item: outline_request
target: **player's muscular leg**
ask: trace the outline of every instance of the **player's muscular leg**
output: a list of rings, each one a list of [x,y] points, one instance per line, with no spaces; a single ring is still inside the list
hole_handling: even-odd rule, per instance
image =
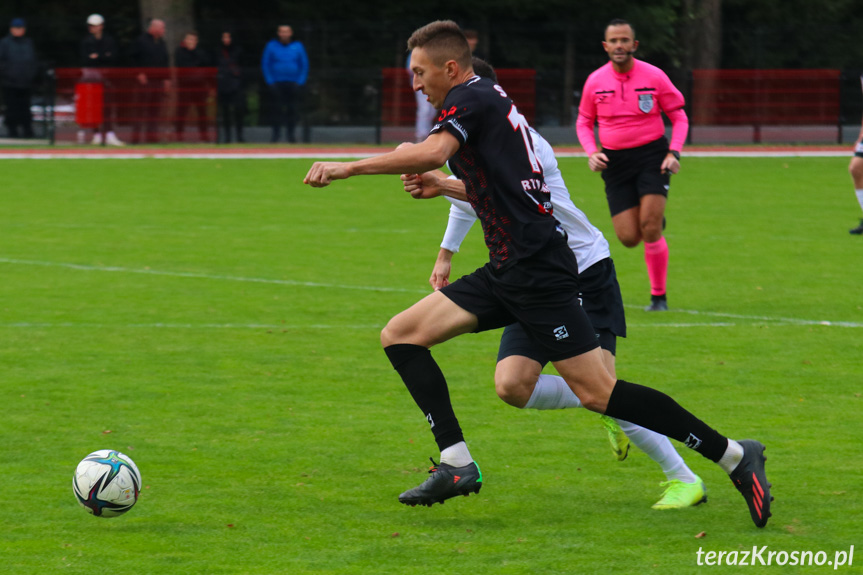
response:
[[[610,375],[616,379],[616,360],[615,356],[609,351],[605,349],[602,349],[603,362],[606,368]]]
[[[580,400],[585,408],[600,413],[604,413],[610,396],[616,380],[609,372],[605,363],[602,350],[596,348],[590,351],[574,357],[555,362],[554,366]]]
[[[433,292],[406,310],[393,317],[381,332],[381,342],[384,348],[396,344],[412,344],[429,348],[459,335],[473,331],[477,325],[477,317],[457,305],[440,292]]]
[[[542,370],[541,364],[529,358],[518,355],[506,357],[497,363],[495,374],[495,389],[500,399],[514,407],[523,408],[530,399]]]
[[[849,172],[851,175],[854,183],[855,189],[863,189],[863,158],[855,156],[852,159],[849,165]]]
[[[622,244],[627,247],[635,247],[642,241],[641,232],[639,211],[640,207],[633,207],[617,214],[612,217],[612,221],[616,235]]]
[[[667,200],[665,196],[658,194],[649,194],[641,197],[640,212],[640,220],[639,224],[641,231],[641,236],[645,242],[650,243],[660,240],[662,236],[662,222]]]

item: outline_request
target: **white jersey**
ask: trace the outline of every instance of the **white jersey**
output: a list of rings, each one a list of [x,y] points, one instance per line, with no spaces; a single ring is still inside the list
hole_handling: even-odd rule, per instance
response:
[[[545,182],[551,193],[551,200],[553,207],[553,215],[567,232],[569,245],[576,257],[580,273],[601,260],[610,257],[609,245],[600,230],[591,224],[585,214],[574,205],[559,169],[558,164],[550,144],[532,128],[530,128],[533,145],[537,158],[542,166]],[[469,203],[446,196],[452,204],[447,227],[441,247],[455,253],[459,251],[459,247],[477,218]]]

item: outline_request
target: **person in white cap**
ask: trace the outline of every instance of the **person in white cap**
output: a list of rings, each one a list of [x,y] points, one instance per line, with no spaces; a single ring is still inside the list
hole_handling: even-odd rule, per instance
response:
[[[109,79],[105,79],[100,69],[116,66],[118,59],[117,45],[113,37],[104,33],[104,17],[94,13],[87,18],[88,34],[81,42],[80,51],[81,64],[84,69],[84,77],[91,81],[101,80],[104,86],[104,106],[103,123],[100,129],[96,129],[92,140],[92,144],[101,144],[104,133],[105,144],[117,146],[124,146],[123,142],[118,138],[113,130],[113,118],[115,111],[114,93]],[[80,130],[78,136],[80,144],[86,140],[86,130]]]

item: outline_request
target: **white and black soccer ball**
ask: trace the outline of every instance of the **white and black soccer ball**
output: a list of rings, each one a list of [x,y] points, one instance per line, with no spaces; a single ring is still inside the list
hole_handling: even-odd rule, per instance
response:
[[[123,514],[134,506],[138,499],[142,484],[140,472],[130,457],[113,450],[99,450],[88,455],[77,466],[73,479],[73,490],[78,501],[89,513],[101,517],[115,517]]]

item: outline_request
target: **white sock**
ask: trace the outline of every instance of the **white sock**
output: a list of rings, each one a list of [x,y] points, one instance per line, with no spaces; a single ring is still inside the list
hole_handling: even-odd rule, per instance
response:
[[[677,479],[685,483],[693,483],[697,481],[697,477],[688,467],[682,458],[675,449],[667,437],[642,427],[626,421],[616,419],[621,428],[633,444],[640,449],[659,465],[669,481]]]
[[[446,448],[441,451],[440,460],[441,463],[445,463],[454,467],[462,467],[468,465],[473,461],[465,442],[463,441]]]
[[[742,459],[743,455],[743,448],[739,443],[731,439],[728,439],[728,445],[725,452],[722,457],[717,463],[728,474],[732,473]]]
[[[859,203],[861,207],[862,210],[863,208],[863,189],[857,189],[859,190],[855,190],[856,195]]]
[[[572,408],[581,407],[582,403],[570,388],[562,377],[548,374],[541,374],[530,398],[524,408],[544,410]]]

